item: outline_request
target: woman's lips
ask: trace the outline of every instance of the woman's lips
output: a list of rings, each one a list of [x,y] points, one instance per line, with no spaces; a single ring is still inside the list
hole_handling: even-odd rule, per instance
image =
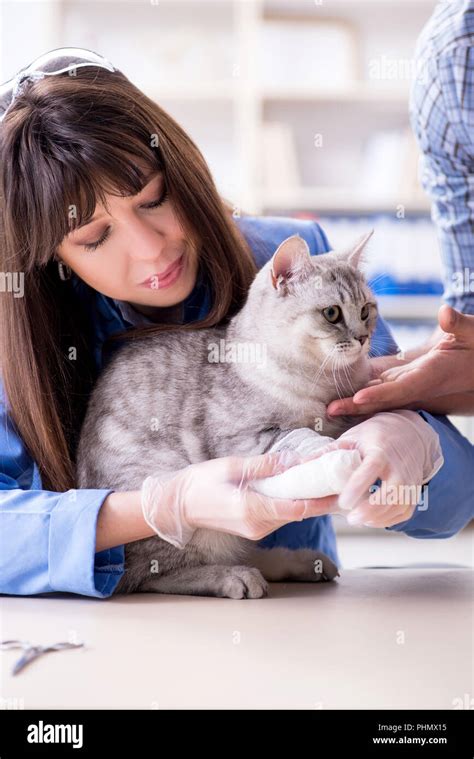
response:
[[[163,289],[168,287],[174,283],[180,276],[183,266],[184,252],[178,259],[163,272],[154,274],[149,277],[144,281],[140,283],[140,286],[152,289]]]

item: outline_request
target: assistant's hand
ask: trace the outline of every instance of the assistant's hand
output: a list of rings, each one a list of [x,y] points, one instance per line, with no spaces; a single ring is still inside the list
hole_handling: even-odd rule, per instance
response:
[[[221,531],[257,541],[287,523],[326,513],[337,503],[335,497],[290,500],[267,497],[252,490],[251,483],[255,479],[272,476],[303,462],[304,458],[294,452],[287,450],[275,453],[268,453],[251,457],[225,457],[190,465],[180,470],[146,478],[141,488],[141,504],[145,520],[160,537],[181,549],[190,541],[197,527]]]
[[[332,402],[327,409],[329,415],[366,415],[382,410],[396,408],[422,408],[435,413],[467,413],[474,410],[474,316],[463,314],[444,304],[439,311],[439,324],[444,334],[433,347],[424,354],[409,362],[399,361],[394,357],[378,358],[371,361],[377,362],[373,368],[375,377],[366,388],[359,390],[353,397]],[[385,368],[384,363],[388,358],[391,368]]]
[[[408,410],[398,410],[377,414],[343,433],[337,440],[315,452],[313,459],[322,456],[327,452],[339,448],[356,448],[361,455],[362,463],[349,479],[339,498],[339,507],[344,510],[353,509],[346,517],[351,524],[365,524],[375,527],[388,527],[407,520],[411,517],[420,499],[421,486],[434,476],[444,462],[438,435],[419,414]],[[379,493],[373,491],[372,485],[379,479],[383,482]]]

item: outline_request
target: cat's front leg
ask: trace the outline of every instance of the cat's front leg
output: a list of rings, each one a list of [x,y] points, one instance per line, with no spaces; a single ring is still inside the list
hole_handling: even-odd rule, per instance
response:
[[[311,455],[319,448],[333,442],[334,438],[322,435],[310,428],[298,428],[288,431],[281,431],[278,438],[266,452],[277,452],[285,450],[289,450],[297,452],[302,456]]]
[[[150,577],[143,581],[138,588],[138,592],[151,592],[173,594],[224,597],[236,599],[253,598],[261,598],[267,595],[268,587],[267,582],[258,569],[251,566],[241,565],[237,566],[215,565],[197,565],[175,570],[161,576]]]

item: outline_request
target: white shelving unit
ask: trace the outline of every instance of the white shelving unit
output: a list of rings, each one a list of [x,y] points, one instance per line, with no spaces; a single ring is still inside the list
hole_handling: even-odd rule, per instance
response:
[[[45,0],[40,3],[2,0],[3,26],[1,70],[3,80],[46,49],[67,45],[88,47],[105,55],[135,83],[180,121],[206,155],[220,191],[240,208],[255,213],[298,211],[392,210],[402,203],[409,211],[428,211],[428,202],[422,192],[391,197],[365,196],[353,183],[364,142],[371,131],[388,124],[408,127],[407,102],[409,81],[375,80],[370,78],[370,63],[385,58],[403,61],[411,58],[416,37],[435,4],[434,0],[274,0],[153,0],[149,3],[76,0]],[[282,82],[263,83],[261,51],[265,26],[277,19],[324,23],[336,19],[354,32],[354,69],[352,79],[333,84],[329,81],[313,87],[291,75],[292,59],[285,60],[290,84]],[[276,119],[288,124],[294,133],[302,180],[298,186],[264,187],[261,178],[261,160],[265,123]],[[327,134],[324,158],[314,148],[312,136],[319,128]],[[21,28],[22,35],[6,34],[6,28]],[[280,57],[287,55],[283,44]],[[133,8],[133,25],[129,22]]]

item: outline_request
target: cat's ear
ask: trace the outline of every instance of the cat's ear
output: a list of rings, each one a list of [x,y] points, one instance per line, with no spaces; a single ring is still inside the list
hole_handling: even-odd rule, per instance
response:
[[[288,286],[289,282],[304,276],[312,270],[311,257],[309,248],[305,240],[298,235],[293,235],[282,242],[277,249],[272,258],[270,273],[273,287],[282,294],[286,294],[288,290]]]
[[[374,231],[373,229],[363,235],[357,240],[355,244],[346,250],[337,252],[336,255],[355,268],[359,268],[361,263],[365,260],[366,246]]]

